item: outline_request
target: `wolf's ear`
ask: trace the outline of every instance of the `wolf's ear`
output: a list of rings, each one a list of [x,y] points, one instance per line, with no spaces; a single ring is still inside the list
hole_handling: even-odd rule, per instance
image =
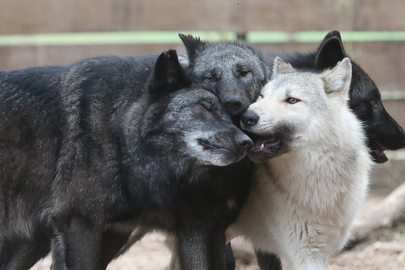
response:
[[[347,56],[344,49],[341,37],[339,31],[334,30],[327,33],[327,34],[321,43],[316,52],[315,67],[325,69],[332,68],[336,66],[338,62],[343,60]]]
[[[323,80],[325,84],[325,91],[328,96],[343,96],[346,101],[348,98],[348,94],[350,86],[352,73],[352,69],[350,59],[347,57],[340,61],[334,69],[328,70],[321,74]]]
[[[272,79],[277,77],[279,74],[286,73],[290,73],[295,72],[295,69],[289,63],[285,63],[281,58],[277,57],[274,60],[272,75]]]
[[[151,102],[152,102],[160,98],[180,89],[186,88],[191,85],[191,80],[190,80],[181,66],[178,60],[177,54],[175,50],[169,50],[162,53],[158,58],[155,64],[153,74],[149,82],[149,90]]]
[[[179,33],[179,36],[183,43],[186,48],[190,65],[194,65],[195,64],[195,60],[198,55],[198,53],[205,49],[206,45],[206,43],[201,41],[200,38],[194,38],[194,37],[190,35],[186,35]]]

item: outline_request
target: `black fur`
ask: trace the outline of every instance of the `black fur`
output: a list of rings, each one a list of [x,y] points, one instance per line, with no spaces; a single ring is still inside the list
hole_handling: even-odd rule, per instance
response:
[[[103,57],[85,60],[66,67],[45,67],[0,73],[0,225],[0,269],[27,269],[49,252],[49,243],[52,236],[53,269],[104,269],[123,245],[134,228],[140,227],[147,231],[156,229],[174,233],[178,239],[181,265],[183,269],[225,269],[224,230],[235,218],[249,192],[250,167],[246,160],[224,167],[212,166],[210,162],[226,165],[241,159],[252,142],[235,126],[215,95],[197,85],[193,85],[180,66],[174,50],[160,54],[155,66],[156,56],[133,57],[129,58]],[[188,131],[206,135],[192,142],[202,148],[202,153],[213,153],[221,158],[203,160],[200,154],[190,151]]]

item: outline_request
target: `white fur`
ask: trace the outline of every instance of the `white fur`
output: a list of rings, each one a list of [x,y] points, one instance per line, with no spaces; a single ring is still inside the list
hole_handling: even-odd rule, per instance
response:
[[[347,106],[348,93],[351,76],[351,65],[349,59],[345,59],[334,69],[321,74],[295,73],[283,62],[277,58],[273,72],[273,79],[263,89],[261,98],[249,108],[260,116],[259,122],[254,126],[245,129],[262,135],[271,134],[273,129],[280,125],[286,124],[294,126],[295,129],[288,153],[258,164],[251,193],[237,221],[227,229],[227,235],[230,239],[237,236],[243,236],[252,243],[255,248],[277,254],[282,260],[283,269],[294,270],[324,270],[329,257],[342,248],[349,235],[350,227],[367,192],[368,178],[371,162],[360,122]],[[301,100],[295,104],[290,104],[285,100],[291,97]]]

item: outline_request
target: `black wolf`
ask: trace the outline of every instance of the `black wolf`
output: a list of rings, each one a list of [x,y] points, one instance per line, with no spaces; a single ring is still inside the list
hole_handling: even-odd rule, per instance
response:
[[[0,174],[0,269],[28,269],[39,259],[47,254],[52,240],[53,269],[104,269],[137,226],[147,230],[157,229],[175,233],[178,240],[182,269],[224,269],[224,230],[234,220],[249,190],[249,171],[239,163],[252,143],[248,137],[232,124],[230,117],[216,96],[202,86],[193,84],[180,66],[175,51],[161,53],[154,66],[155,57],[103,57],[85,60],[66,67],[43,67],[0,73]],[[145,77],[150,77],[147,84],[143,83]]]
[[[379,163],[383,163],[388,160],[384,153],[385,150],[396,150],[405,147],[405,134],[402,128],[387,112],[382,104],[380,92],[373,81],[359,65],[352,61],[352,79],[349,92],[349,106],[355,114],[364,124],[369,147],[374,162]],[[282,55],[278,55],[286,62],[291,64],[295,68],[317,72],[321,72],[326,69],[335,67],[337,63],[343,60],[347,55],[344,49],[341,37],[339,31],[335,30],[328,32],[316,51],[311,53],[295,53]],[[260,252],[257,252],[257,258],[261,270],[281,270],[281,264],[279,260],[276,256]],[[278,56],[273,54],[269,54],[264,58],[268,65],[272,67],[274,59]]]
[[[383,163],[388,160],[384,153],[385,150],[396,150],[405,147],[405,134],[402,128],[387,112],[382,104],[381,97],[379,90],[373,81],[359,65],[352,61],[352,81],[350,91],[350,97],[349,106],[355,113],[360,120],[365,124],[368,143],[373,159],[377,163]],[[284,61],[290,63],[294,68],[314,70],[318,72],[329,68],[333,68],[338,62],[343,60],[347,56],[344,49],[341,37],[339,32],[335,30],[329,32],[321,43],[316,52],[307,54],[296,53],[287,55],[280,56]],[[272,62],[275,56],[271,55],[265,60]]]
[[[180,34],[180,36],[187,50],[188,58],[188,64],[187,71],[193,81],[201,83],[205,87],[215,92],[219,97],[222,103],[231,115],[239,115],[245,111],[251,103],[257,99],[261,89],[265,84],[269,78],[270,71],[263,61],[262,56],[259,52],[248,46],[237,42],[204,42],[197,38]],[[239,118],[236,118],[238,123]]]

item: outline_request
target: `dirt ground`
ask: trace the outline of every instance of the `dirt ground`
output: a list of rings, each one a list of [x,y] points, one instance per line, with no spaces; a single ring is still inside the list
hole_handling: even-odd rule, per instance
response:
[[[405,224],[402,224],[391,230],[380,230],[373,235],[373,238],[351,250],[342,252],[331,259],[326,270],[396,270],[405,269]],[[107,270],[153,270],[164,269],[168,266],[170,259],[170,252],[164,243],[165,239],[163,235],[154,233],[146,236],[139,242],[134,245],[128,252],[118,259],[111,263]],[[255,270],[259,269],[253,257],[245,254],[240,255],[237,261],[237,270]],[[42,270],[49,269],[51,261],[49,256],[35,265],[31,270]],[[374,196],[369,198],[364,206],[363,211],[367,211],[377,204],[382,198]],[[238,241],[237,246],[242,244]],[[249,246],[245,248],[249,251]]]

